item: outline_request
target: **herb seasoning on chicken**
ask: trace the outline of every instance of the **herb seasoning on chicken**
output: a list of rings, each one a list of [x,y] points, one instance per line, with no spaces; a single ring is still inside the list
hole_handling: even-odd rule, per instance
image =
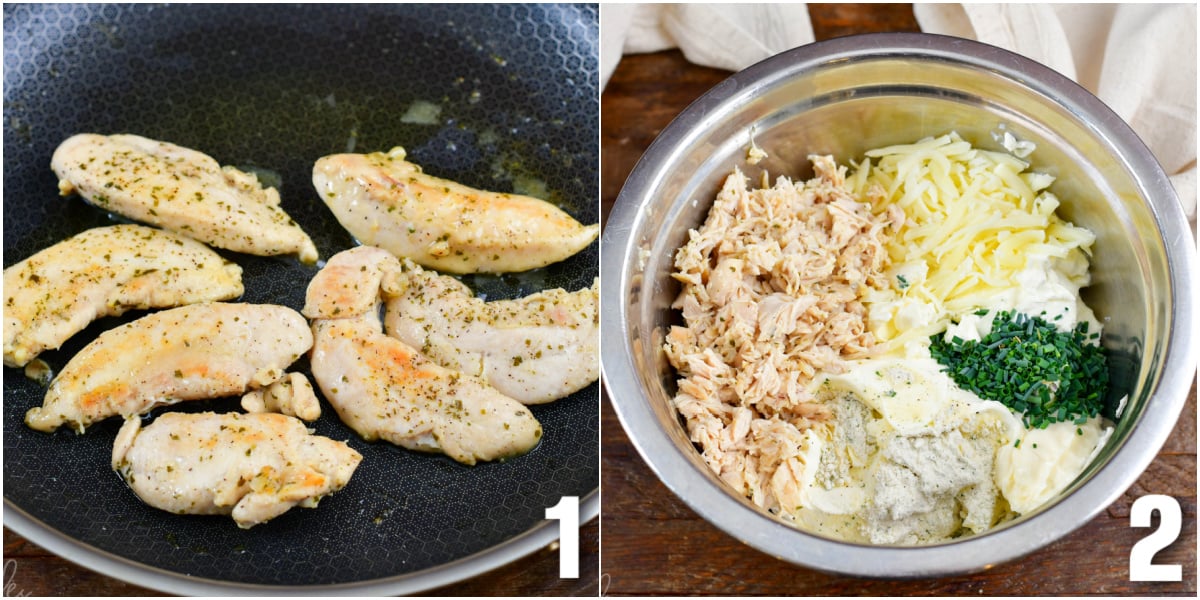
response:
[[[442,366],[485,379],[503,393],[525,404],[541,404],[565,397],[596,381],[599,375],[598,279],[588,288],[572,292],[561,289],[548,290],[518,299],[486,302],[474,295],[466,285],[451,277],[427,271],[411,263],[397,277],[398,294],[387,301],[385,323],[388,334],[403,341]]]
[[[482,379],[437,365],[403,342],[384,334],[378,313],[383,299],[398,293],[399,260],[380,248],[362,246],[335,254],[309,285],[304,314],[313,320],[314,342],[311,358],[313,377],[342,420],[366,440],[380,439],[417,451],[442,453],[467,465],[522,455],[536,446],[542,435],[541,425],[524,405],[504,395]]]
[[[238,394],[270,385],[285,376],[284,370],[312,347],[312,334],[302,316],[290,308],[274,305],[205,303],[156,312],[102,333],[74,356],[51,383],[41,407],[31,408],[26,415],[27,426],[48,433],[67,423],[81,433],[89,424],[111,417],[144,414],[157,406]]]
[[[310,237],[280,208],[280,196],[273,187],[263,188],[256,176],[228,166],[222,167],[211,157],[187,148],[134,135],[114,135],[78,134],[64,141],[53,154],[51,167],[60,179],[59,188],[63,196],[76,192],[96,206],[141,222],[153,224],[220,248],[256,255],[276,255],[297,254],[302,262],[315,263],[319,255]]]
[[[243,530],[265,522],[297,506],[314,509],[321,498],[342,489],[349,481],[363,456],[343,442],[312,434],[300,420],[280,414],[206,413],[165,413],[143,428],[139,417],[127,418],[114,443],[111,464],[141,500],[156,508],[179,514],[229,514]]]
[[[485,272],[494,273],[526,271],[564,260],[591,244],[599,234],[599,225],[585,226],[550,203],[528,196],[484,191],[425,174],[419,166],[406,160],[406,151],[399,146],[386,153],[331,155],[316,161],[313,172],[313,185],[342,225],[363,244],[383,248],[398,257],[410,259],[423,266],[454,274]]]
[[[199,242],[161,230],[135,225],[116,225],[91,229],[48,248],[4,270],[4,364],[11,367],[23,366],[44,350],[55,349],[96,319],[107,316],[118,316],[129,310],[168,307],[236,298],[243,293],[242,270]]]

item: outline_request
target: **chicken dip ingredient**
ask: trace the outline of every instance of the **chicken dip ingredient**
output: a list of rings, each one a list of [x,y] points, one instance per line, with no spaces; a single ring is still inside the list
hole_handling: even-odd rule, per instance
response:
[[[4,365],[12,367],[22,367],[43,351],[58,348],[72,336],[100,317],[121,315],[128,310],[170,307],[201,302],[234,299],[243,293],[242,270],[199,242],[161,230],[135,225],[117,225],[90,229],[43,250],[4,270]]]
[[[303,263],[316,263],[319,254],[312,240],[280,207],[280,196],[274,188],[262,186],[255,175],[228,166],[222,167],[212,158],[199,152],[168,143],[128,134],[116,135],[78,134],[67,139],[57,148],[50,165],[60,179],[59,188],[63,196],[76,192],[92,204],[137,221],[161,227],[217,247],[244,253],[266,256],[296,254]]]
[[[386,153],[342,154],[323,157],[314,164],[313,185],[340,223],[363,244],[376,246],[428,268],[454,274],[520,272],[562,261],[590,245],[599,236],[599,224],[584,226],[554,205],[533,197],[484,191],[425,174],[419,166],[407,161],[405,149],[399,146]]]
[[[663,350],[680,377],[674,403],[708,465],[724,482],[785,521],[833,538],[875,544],[918,545],[981,533],[1006,520],[1035,510],[1074,481],[1112,430],[1099,414],[1108,379],[1097,320],[1078,295],[1088,281],[1088,259],[1094,235],[1055,216],[1058,200],[1046,189],[1053,180],[1012,155],[981,150],[952,134],[872,151],[850,173],[828,156],[811,157],[816,177],[804,183],[778,177],[774,187],[752,190],[740,170],[728,177],[704,223],[676,253],[674,277],[683,285],[675,304],[686,325],[670,328]]]
[[[300,418],[305,421],[316,421],[321,415],[319,402],[311,384],[302,373],[293,372],[281,379],[265,387],[249,391],[241,398],[241,406],[247,413],[279,413]]]
[[[191,400],[208,399],[237,394],[271,385],[285,376],[284,370],[312,347],[313,337],[303,316],[288,307],[264,304],[232,304],[213,302],[160,311],[106,331],[78,352],[51,383],[41,407],[33,407],[26,414],[26,424],[33,429],[50,432],[65,424],[82,433],[88,425],[110,417],[143,414],[156,407]]]
[[[363,457],[343,442],[312,434],[302,422],[290,416],[266,413],[254,414],[164,413],[144,428],[139,417],[127,418],[114,443],[111,464],[141,500],[154,507],[179,514],[229,514],[242,529],[268,521],[297,505],[314,509],[322,497],[345,487]]]
[[[542,427],[526,406],[502,394],[483,379],[439,366],[402,341],[384,334],[379,312],[384,298],[398,293],[401,262],[382,248],[361,246],[335,254],[309,284],[304,314],[313,320],[314,344],[311,357],[313,377],[343,422],[368,441],[381,439],[412,450],[442,453],[466,465],[521,455],[534,448],[542,437]]]
[[[444,367],[482,378],[502,393],[525,404],[542,404],[565,397],[596,381],[599,376],[599,353],[598,277],[591,287],[572,292],[560,288],[547,290],[515,300],[483,301],[458,279],[432,272],[406,261],[404,271],[397,276],[398,294],[387,301],[385,323],[388,334],[421,351],[423,355]]]

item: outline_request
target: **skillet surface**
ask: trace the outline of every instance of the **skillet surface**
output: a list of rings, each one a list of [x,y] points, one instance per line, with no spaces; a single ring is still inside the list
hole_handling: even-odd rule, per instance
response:
[[[322,155],[346,151],[371,152],[402,144],[427,172],[487,190],[535,189],[584,223],[598,222],[598,10],[596,6],[508,5],[256,5],[18,6],[4,5],[4,266],[84,230],[119,220],[74,198],[60,198],[49,162],[55,146],[75,132],[134,133],[200,150],[221,162],[256,171],[280,190],[284,208],[315,241],[323,259],[355,244],[318,197],[311,183],[311,164]],[[541,525],[545,510],[565,495],[586,496],[598,488],[598,383],[566,399],[532,409],[545,428],[544,440],[531,454],[507,462],[466,467],[444,457],[414,453],[383,443],[366,443],[342,424],[324,399],[316,433],[347,441],[365,457],[348,486],[313,509],[298,509],[244,532],[227,516],[177,516],[143,505],[108,465],[119,418],[94,425],[83,436],[62,430],[50,436],[24,427],[24,412],[41,401],[45,388],[4,368],[4,490],[7,508],[98,551],[163,572],[234,584],[300,586],[405,580],[404,576],[484,553]],[[293,258],[263,258],[221,251],[244,268],[245,302],[282,304],[299,310],[315,269]],[[586,288],[597,274],[598,243],[565,262],[522,275],[466,277],[465,281],[488,299],[516,297],[549,287]],[[100,332],[147,313],[97,321],[58,350],[40,356],[56,371]],[[440,108],[435,124],[404,123],[400,117],[418,100]],[[169,410],[240,410],[235,398],[179,405]],[[292,368],[310,374],[305,357]]]

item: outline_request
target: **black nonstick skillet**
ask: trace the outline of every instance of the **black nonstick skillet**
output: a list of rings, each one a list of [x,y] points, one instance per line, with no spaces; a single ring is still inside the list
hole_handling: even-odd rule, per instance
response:
[[[556,203],[585,224],[598,222],[598,8],[594,5],[4,5],[3,263],[6,267],[83,230],[121,221],[75,197],[60,198],[49,163],[56,145],[74,133],[133,133],[199,150],[223,163],[254,171],[281,191],[283,208],[314,238],[323,259],[356,244],[320,200],[311,184],[312,163],[322,155],[349,151],[370,152],[403,145],[412,160],[433,174],[484,189],[532,192]],[[581,523],[598,513],[598,384],[560,401],[531,409],[544,426],[544,439],[532,453],[509,461],[466,467],[449,459],[363,441],[341,423],[325,400],[316,433],[347,441],[365,457],[349,485],[311,510],[297,508],[263,525],[242,531],[226,516],[178,516],[143,505],[108,465],[119,419],[110,419],[79,435],[65,430],[49,435],[26,428],[24,411],[41,403],[45,388],[14,369],[4,369],[4,523],[36,543],[93,569],[140,585],[176,593],[408,593],[432,588],[491,569],[540,548],[558,536],[557,524],[544,514],[564,496],[581,497]],[[245,302],[282,304],[299,310],[316,267],[301,265],[294,257],[264,258],[221,251],[244,268]],[[598,273],[598,243],[566,261],[527,274],[465,277],[471,288],[491,299],[517,297],[550,287],[586,288]],[[101,320],[42,358],[56,371],[102,331],[147,313]],[[236,398],[174,406],[168,410],[239,410]],[[308,374],[306,358],[295,365]]]

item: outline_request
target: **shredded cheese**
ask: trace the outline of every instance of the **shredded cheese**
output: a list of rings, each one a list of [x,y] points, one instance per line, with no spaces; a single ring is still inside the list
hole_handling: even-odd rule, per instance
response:
[[[1029,164],[1009,154],[976,149],[953,132],[942,136],[870,151],[847,178],[847,186],[859,197],[871,203],[874,214],[884,213],[893,204],[905,212],[905,223],[885,246],[892,263],[890,288],[867,291],[863,301],[870,309],[870,328],[887,352],[945,329],[950,321],[989,303],[989,299],[1019,286],[1017,276],[1033,259],[1064,258],[1075,251],[1089,253],[1095,235],[1060,219],[1054,212],[1060,202],[1048,189],[1055,178],[1045,174],[1026,171]]]

